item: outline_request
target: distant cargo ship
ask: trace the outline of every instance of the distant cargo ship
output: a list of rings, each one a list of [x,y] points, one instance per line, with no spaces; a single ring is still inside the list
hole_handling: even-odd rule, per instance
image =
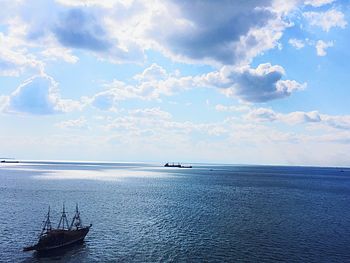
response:
[[[63,208],[62,215],[58,225],[57,229],[53,229],[51,225],[50,216],[50,207],[47,214],[46,219],[37,244],[27,247],[23,248],[23,251],[28,251],[35,250],[39,252],[44,251],[49,251],[55,249],[69,246],[79,242],[83,241],[88,232],[92,225],[87,226],[83,226],[80,216],[80,213],[78,209],[78,205],[76,205],[76,209],[75,214],[72,221],[69,226],[64,205]]]
[[[6,160],[4,159],[0,161],[2,163],[19,163],[19,161],[13,160]]]
[[[181,165],[180,163],[176,164],[172,163],[172,164],[167,163],[163,166],[165,167],[169,167],[182,168],[192,168],[192,166],[188,165],[190,166]]]

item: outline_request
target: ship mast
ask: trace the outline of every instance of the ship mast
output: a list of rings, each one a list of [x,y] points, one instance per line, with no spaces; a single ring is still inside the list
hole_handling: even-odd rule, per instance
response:
[[[48,211],[46,218],[45,222],[44,220],[44,225],[40,234],[40,236],[47,233],[52,230],[52,227],[50,219],[50,205]]]
[[[76,209],[75,214],[73,218],[69,229],[72,229],[74,225],[78,230],[82,225],[82,221],[80,217],[80,213],[78,209],[78,204],[76,204]]]
[[[58,226],[58,230],[59,229],[65,230],[65,226],[67,230],[69,227],[69,226],[66,214],[65,208],[65,204],[63,202],[63,208],[62,215],[59,222]],[[61,226],[62,223],[62,228]]]

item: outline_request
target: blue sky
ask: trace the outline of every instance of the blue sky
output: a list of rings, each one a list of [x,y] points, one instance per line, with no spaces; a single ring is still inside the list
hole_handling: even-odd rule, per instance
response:
[[[164,162],[168,161],[226,163],[350,166],[350,76],[347,69],[350,65],[349,1],[331,0],[255,0],[247,1],[105,0],[2,1],[0,13],[0,134],[1,142],[0,155],[22,159],[88,160],[109,161],[145,161]]]

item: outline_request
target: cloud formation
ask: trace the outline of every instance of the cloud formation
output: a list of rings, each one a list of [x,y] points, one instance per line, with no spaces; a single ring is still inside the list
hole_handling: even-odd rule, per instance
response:
[[[302,49],[305,45],[304,41],[299,39],[293,38],[291,39],[289,39],[288,43],[297,49]]]
[[[327,54],[326,48],[327,49],[334,46],[334,41],[327,41],[327,42],[323,40],[314,41],[307,38],[305,40],[292,38],[294,39],[289,39],[288,43],[292,46],[299,50],[300,49],[304,48],[305,46],[306,45],[315,47],[317,56],[326,56]]]
[[[152,18],[152,27],[150,31],[151,38],[155,39],[161,46],[166,48],[174,57],[183,58],[187,58],[191,60],[204,60],[217,62],[230,65],[248,61],[257,55],[264,51],[275,47],[282,34],[283,30],[288,26],[283,20],[274,5],[274,2],[269,0],[257,1],[245,1],[238,3],[233,1],[222,0],[218,1],[166,1],[163,8],[164,12],[160,12]],[[158,21],[163,21],[161,26]]]
[[[40,15],[28,14],[24,16],[20,16],[18,26],[23,26],[27,40],[30,44],[42,49],[40,53],[46,57],[57,52],[62,55],[52,56],[70,63],[76,62],[77,58],[71,50],[79,49],[91,52],[99,57],[116,63],[125,62],[140,62],[145,58],[144,54],[146,50],[156,48],[173,59],[190,62],[206,62],[217,65],[237,65],[248,64],[257,56],[270,49],[277,47],[281,48],[280,40],[286,28],[292,26],[288,18],[288,13],[296,8],[298,1],[292,1],[287,4],[272,0],[258,0],[238,2],[225,0],[215,1],[152,1],[152,4],[145,0],[125,1],[112,0],[104,1],[74,1],[59,0],[55,1],[39,1],[33,4],[22,2],[17,5],[18,13],[22,14],[24,10],[40,9]],[[325,1],[309,1],[311,5],[324,5]],[[314,18],[318,13],[314,15],[309,12],[305,16]],[[339,18],[334,25],[343,26]],[[329,14],[336,15],[340,11],[332,10]]]
[[[75,48],[80,48],[87,49],[95,51],[105,51],[109,49],[112,44],[108,40],[107,34],[104,29],[101,25],[101,22],[97,21],[97,18],[82,9],[71,9],[66,12],[63,16],[59,17],[57,24],[54,26],[53,31],[58,40],[62,45]]]
[[[134,78],[135,79],[141,81],[160,80],[164,79],[169,76],[168,75],[165,69],[158,65],[154,63],[149,67],[148,67],[140,74],[135,75]]]
[[[67,48],[57,46],[55,47],[49,47],[41,52],[41,56],[42,54],[44,58],[44,60],[50,60],[55,61],[61,59],[66,62],[68,63],[72,63],[73,64],[79,61],[79,58],[76,56],[72,54],[72,50]]]
[[[73,0],[75,1],[67,0],[55,0],[58,2],[63,5],[77,7],[81,7],[98,6],[106,8],[111,8],[118,3],[123,2],[127,3],[128,1],[129,0],[124,1],[120,0],[106,0],[102,1],[98,0]]]
[[[252,120],[261,122],[270,121],[274,121],[278,119],[277,115],[272,109],[264,108],[260,108],[256,109],[250,110],[246,117],[248,120]]]
[[[74,52],[75,48],[91,52],[99,57],[116,63],[125,62],[139,62],[145,59],[144,51],[155,48],[174,59],[193,63],[200,62],[223,65],[245,65],[250,63],[252,59],[266,51],[277,47],[282,48],[280,41],[286,28],[293,26],[288,17],[289,12],[295,9],[302,2],[296,1],[284,2],[272,0],[258,0],[238,2],[225,0],[215,1],[151,1],[138,0],[132,1],[116,0],[100,1],[92,0],[86,1],[80,0],[76,1],[59,0],[55,1],[39,1],[34,3],[20,2],[10,8],[17,8],[18,22],[14,28],[23,28],[27,43],[40,49],[40,54],[47,58],[53,55],[56,59],[60,58],[69,63],[75,63],[78,59]],[[345,27],[346,22],[342,13],[334,8],[325,12],[305,12],[304,16],[313,25],[321,26],[326,30],[336,26]],[[316,7],[331,3],[331,0],[311,0],[304,3]],[[40,10],[40,15],[33,11],[23,15],[28,8],[29,12],[34,9]],[[301,43],[290,40],[295,45],[301,48]],[[13,65],[4,63],[5,68]]]
[[[294,91],[305,89],[306,83],[302,84],[292,80],[281,80],[285,73],[284,69],[280,66],[277,65],[273,66],[269,63],[261,64],[255,69],[248,66],[237,68],[231,68],[223,67],[219,72],[207,74],[207,81],[212,85],[223,89],[226,94],[230,96],[235,96],[245,101],[252,102],[264,102],[276,99],[278,99],[290,96]]]
[[[304,66],[317,66],[319,58],[304,65],[293,66],[293,55],[305,55],[312,49],[314,57],[326,55],[328,46],[338,43],[341,49],[345,44],[343,36],[331,35],[333,39],[323,38],[326,34],[320,30],[309,30],[308,24],[326,31],[346,27],[345,15],[341,12],[344,5],[338,2],[332,6],[333,0],[261,0],[239,1],[220,0],[216,1],[138,0],[40,0],[32,1],[14,0],[3,2],[0,11],[1,32],[0,73],[4,78],[6,85],[23,82],[12,94],[6,87],[0,96],[0,112],[8,114],[48,115],[86,108],[85,117],[69,116],[55,126],[71,131],[55,130],[60,138],[41,136],[45,131],[37,130],[25,131],[9,144],[9,149],[22,147],[27,143],[21,138],[30,138],[33,132],[37,133],[35,143],[29,147],[35,150],[41,145],[43,153],[48,146],[55,144],[72,149],[71,145],[91,145],[90,150],[82,151],[80,147],[70,156],[75,157],[94,152],[97,157],[117,158],[120,148],[130,152],[129,160],[150,156],[150,152],[157,152],[156,158],[163,158],[166,151],[171,154],[194,156],[206,155],[210,161],[239,160],[253,162],[252,155],[256,155],[255,160],[273,162],[285,155],[278,152],[278,148],[291,157],[303,159],[300,155],[307,147],[320,154],[334,152],[311,147],[326,142],[342,150],[347,148],[342,143],[349,143],[350,120],[348,115],[333,116],[321,113],[322,109],[311,111],[278,112],[268,107],[270,101],[285,98],[306,87],[304,80],[291,79],[286,73],[312,81],[318,72],[310,68],[305,75]],[[79,83],[75,86],[67,84],[65,93],[86,96],[80,101],[63,99],[57,82],[42,72],[52,72],[63,83]],[[216,105],[215,110],[226,113],[213,112],[212,106],[223,101],[237,101],[241,103],[234,106]],[[22,118],[2,116],[6,124],[19,123]],[[320,89],[310,89],[307,96],[326,90],[327,82],[322,82]],[[308,109],[313,102],[306,100],[287,107],[299,106]],[[306,47],[301,53],[283,49],[288,43],[298,49]],[[331,98],[340,98],[344,88],[337,85],[333,88],[342,92]],[[44,119],[39,117],[31,118],[34,127]],[[138,63],[134,65],[116,66],[111,63]],[[49,126],[56,117],[52,116],[45,125]],[[80,131],[92,127],[89,134]],[[169,138],[177,143],[169,147]],[[298,144],[296,152],[289,150]],[[268,153],[273,157],[262,160]],[[95,84],[102,83],[101,91]],[[126,147],[113,147],[119,143]],[[133,108],[145,105],[150,108]],[[119,154],[125,159],[125,151]],[[27,80],[22,81],[35,74],[39,74]],[[223,98],[222,93],[232,98]],[[340,105],[338,111],[345,111]],[[45,143],[39,137],[45,137]],[[76,138],[70,135],[76,133]],[[170,99],[166,97],[176,95]]]
[[[80,130],[84,129],[85,130],[89,128],[87,122],[86,118],[85,117],[81,117],[77,119],[75,119],[64,121],[61,122],[56,124],[55,126],[64,129],[76,129]]]
[[[323,12],[304,12],[303,14],[304,16],[310,24],[311,25],[321,27],[324,31],[328,32],[331,28],[336,27],[344,28],[347,24],[344,14],[342,12],[335,9],[330,9],[330,10]]]
[[[21,2],[16,5],[16,12],[18,13],[16,27],[12,27],[9,34],[17,28],[23,28],[23,33],[20,40],[22,45],[31,47],[35,47],[46,57],[56,51],[64,51],[64,53],[58,54],[54,54],[55,59],[60,58],[67,62],[72,63],[78,59],[71,52],[77,49],[89,52],[95,55],[99,58],[108,60],[114,63],[127,62],[141,62],[144,58],[144,49],[141,45],[136,43],[133,37],[125,38],[125,34],[120,33],[126,28],[118,25],[119,14],[115,12],[125,6],[118,1],[114,1],[108,9],[106,5],[101,5],[96,2],[76,1],[68,5],[68,1],[47,1],[40,0],[30,3],[25,1]],[[123,11],[127,14],[132,12],[125,7]],[[124,15],[125,22],[128,23],[128,15]]]
[[[307,112],[301,111],[296,111],[287,113],[283,113],[277,112],[269,108],[258,108],[243,106],[230,106],[218,105],[214,108],[218,111],[237,112],[237,109],[241,109],[240,111],[245,113],[245,119],[249,121],[266,122],[270,122],[277,121],[282,122],[289,125],[304,124],[316,124],[321,125],[339,130],[343,130],[350,131],[350,115],[334,115],[322,114],[317,111],[311,111]]]
[[[269,108],[250,108],[245,116],[246,119],[252,121],[265,122],[280,121],[292,125],[303,123],[317,123],[322,121],[321,116],[317,111],[306,112],[298,111],[292,112],[285,114],[279,113]]]
[[[34,55],[28,53],[27,49],[20,48],[18,37],[13,35],[11,36],[6,35],[0,31],[0,41],[1,45],[0,54],[0,76],[19,76],[26,68],[30,69],[34,69],[40,72],[43,67],[43,63],[36,59]],[[20,31],[22,29],[17,29]]]
[[[326,49],[333,46],[334,45],[333,41],[329,41],[327,42],[320,40],[318,40],[315,47],[316,47],[316,51],[318,56],[326,56],[327,54]]]
[[[336,0],[306,0],[305,3],[306,5],[310,5],[316,7],[321,7],[321,6],[333,3]]]
[[[27,65],[27,59],[22,54],[7,50],[1,50],[0,53],[0,76],[18,76],[23,69],[23,67]]]
[[[3,100],[2,111],[8,113],[17,113],[39,115],[47,115],[56,113],[67,112],[82,108],[79,102],[71,100],[67,100],[61,99],[58,88],[58,83],[51,77],[47,75],[38,75],[24,81],[11,95],[7,96]]]
[[[280,66],[267,63],[261,64],[255,69],[248,66],[240,67],[230,67],[224,66],[220,70],[210,72],[206,74],[191,76],[181,76],[178,71],[174,74],[170,74],[163,68],[158,65],[154,64],[147,68],[140,74],[133,76],[139,82],[133,85],[117,80],[115,80],[110,83],[104,85],[106,90],[98,93],[88,100],[91,105],[102,110],[106,110],[115,109],[116,102],[127,99],[141,99],[145,100],[160,99],[161,96],[169,96],[181,91],[198,88],[215,88],[222,92],[229,97],[235,97],[244,101],[258,103],[284,98],[289,96],[296,91],[305,89],[306,83],[302,84],[294,80],[286,80],[282,79],[285,74],[284,69]]]

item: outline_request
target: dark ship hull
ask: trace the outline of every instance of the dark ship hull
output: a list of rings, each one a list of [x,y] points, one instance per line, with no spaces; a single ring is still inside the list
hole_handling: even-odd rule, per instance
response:
[[[187,166],[179,164],[171,164],[167,163],[163,166],[165,167],[180,168],[192,168],[192,166]]]
[[[60,248],[66,247],[83,241],[85,237],[88,233],[91,226],[92,225],[89,226],[74,230],[58,230],[60,229],[50,231],[47,235],[42,236],[37,244],[33,246],[27,247],[26,247],[22,250],[26,251],[35,250],[39,252],[43,251],[47,251]]]

